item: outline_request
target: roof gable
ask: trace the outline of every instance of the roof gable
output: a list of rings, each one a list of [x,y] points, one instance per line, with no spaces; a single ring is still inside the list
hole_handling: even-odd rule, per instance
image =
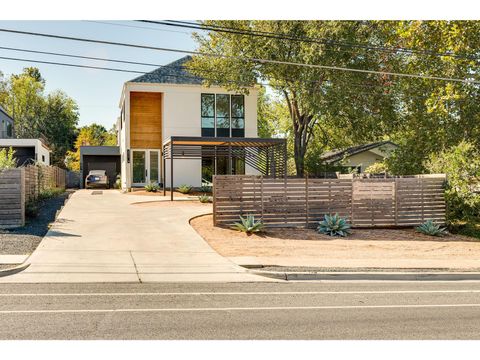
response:
[[[155,83],[178,84],[186,84],[201,85],[205,79],[191,73],[185,68],[185,64],[193,58],[190,56],[185,56],[175,61],[131,80],[128,82],[141,83]]]
[[[324,154],[319,158],[326,163],[332,163],[340,161],[346,157],[349,157],[366,151],[370,151],[385,145],[390,145],[394,147],[398,147],[398,145],[390,141],[380,141],[382,142],[377,142],[359,145],[348,148],[347,149],[330,151]]]

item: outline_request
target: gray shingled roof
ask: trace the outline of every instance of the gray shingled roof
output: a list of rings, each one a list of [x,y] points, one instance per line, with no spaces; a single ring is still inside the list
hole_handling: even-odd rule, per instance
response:
[[[188,84],[201,85],[205,79],[194,75],[189,72],[184,68],[184,64],[192,59],[191,56],[186,56],[175,61],[157,69],[133,79],[129,82],[146,83],[157,83],[180,84]]]
[[[335,150],[324,153],[320,158],[323,161],[327,163],[333,163],[341,160],[345,157],[354,155],[366,151],[379,147],[386,144],[390,144],[396,146],[398,145],[390,141],[380,141],[382,142],[377,142],[359,145],[355,146],[345,149],[339,150]]]

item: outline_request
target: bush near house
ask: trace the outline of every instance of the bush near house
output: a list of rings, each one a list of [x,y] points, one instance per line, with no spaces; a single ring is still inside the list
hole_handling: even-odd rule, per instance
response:
[[[16,167],[16,161],[14,157],[15,151],[14,151],[11,146],[9,149],[0,149],[0,171],[8,169],[11,169]]]

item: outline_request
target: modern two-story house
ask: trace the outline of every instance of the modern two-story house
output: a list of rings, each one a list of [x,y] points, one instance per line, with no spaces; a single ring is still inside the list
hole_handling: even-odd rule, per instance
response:
[[[186,184],[196,187],[211,183],[213,174],[259,174],[262,168],[268,169],[274,162],[275,154],[272,146],[284,143],[279,139],[257,139],[257,101],[258,89],[252,86],[248,95],[238,94],[218,86],[204,87],[203,79],[188,72],[184,65],[191,58],[187,56],[165,66],[126,82],[123,87],[120,102],[121,114],[117,122],[118,138],[120,153],[122,189],[144,186],[149,183],[156,183],[176,187],[182,184]],[[263,155],[264,161],[256,161],[252,158],[259,158]]]

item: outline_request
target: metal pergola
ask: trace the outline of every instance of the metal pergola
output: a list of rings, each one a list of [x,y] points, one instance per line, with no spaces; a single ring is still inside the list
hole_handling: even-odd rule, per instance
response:
[[[287,173],[287,151],[285,139],[241,138],[219,137],[196,137],[174,136],[164,141],[162,151],[163,165],[162,178],[164,197],[166,194],[166,160],[170,159],[170,181],[171,199],[173,202],[173,179],[174,159],[195,159],[210,158],[215,159],[223,157],[228,159],[228,166],[227,173],[232,175],[232,158],[240,158],[248,165],[258,171],[264,176],[279,177],[285,177]],[[214,175],[218,174],[216,166],[214,168]]]

